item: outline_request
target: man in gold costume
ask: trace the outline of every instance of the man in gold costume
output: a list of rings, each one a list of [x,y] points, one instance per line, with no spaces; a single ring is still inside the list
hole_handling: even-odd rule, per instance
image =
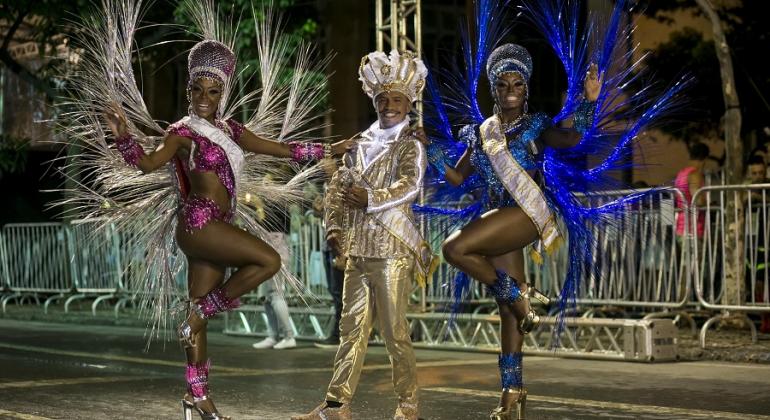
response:
[[[372,99],[379,119],[362,133],[356,147],[343,157],[343,164],[332,177],[325,201],[325,218],[328,244],[348,257],[345,269],[342,318],[340,324],[340,343],[335,359],[333,376],[324,401],[309,414],[292,418],[294,420],[351,419],[350,404],[360,377],[372,325],[376,318],[391,361],[393,385],[399,400],[393,419],[418,420],[418,388],[416,376],[416,363],[406,313],[413,279],[423,283],[432,269],[433,256],[422,236],[411,209],[413,202],[418,199],[427,162],[424,145],[413,135],[408,114],[425,84],[427,70],[420,59],[408,51],[400,53],[394,50],[388,55],[382,52],[373,52],[363,58],[358,72],[365,92]]]

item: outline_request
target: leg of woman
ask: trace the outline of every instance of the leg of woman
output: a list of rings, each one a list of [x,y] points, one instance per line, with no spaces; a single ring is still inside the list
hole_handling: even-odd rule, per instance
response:
[[[501,319],[500,333],[501,335],[501,349],[503,353],[521,352],[523,341],[523,336],[518,327],[517,311],[514,310],[513,306],[522,302],[522,300],[513,305],[498,301],[498,306]],[[488,258],[495,268],[495,269],[504,271],[510,276],[517,279],[524,279],[523,254],[522,250],[518,250],[500,256]],[[518,283],[524,292],[526,289],[526,283],[522,280]]]
[[[523,294],[527,289],[526,278],[524,270],[524,257],[522,248],[517,250],[503,255],[487,258],[497,270],[503,271],[511,277],[517,280],[517,284]],[[519,320],[530,310],[530,304],[528,299],[523,299],[508,305],[513,308],[515,317]],[[520,351],[520,344],[519,349],[514,351]]]
[[[190,258],[204,260],[216,265],[228,267],[237,267],[238,269],[226,282],[222,288],[225,298],[231,301],[254,289],[279,271],[281,264],[280,255],[264,242],[243,230],[224,222],[212,221],[200,229],[189,233],[182,229],[177,230],[177,242],[184,253]],[[205,323],[194,311],[187,320],[193,333],[198,332]]]
[[[224,280],[225,268],[206,261],[188,258],[188,295],[191,301],[194,301],[201,298],[217,287],[221,285]],[[206,329],[204,328],[197,333],[201,336],[195,338],[196,347],[191,347],[186,349],[187,358],[189,363],[198,363],[207,361],[207,354]]]
[[[225,268],[206,261],[188,258],[188,295],[192,302],[208,294],[212,290],[221,285],[224,280]],[[207,330],[205,326],[195,334],[194,338],[196,345],[195,347],[186,348],[187,365],[208,366],[207,345]],[[211,400],[207,399],[198,403],[198,407],[206,412],[211,413],[216,412],[216,408]]]
[[[502,387],[502,391],[499,406],[507,410],[518,399],[523,383],[521,377],[522,345],[523,347],[524,336],[518,326],[518,322],[513,310],[509,304],[498,302],[501,324],[500,328],[501,334],[501,352],[499,358],[499,364]]]
[[[517,280],[522,292],[525,292],[522,249],[537,239],[539,233],[531,220],[521,208],[515,207],[509,207],[490,211],[460,230],[454,233],[444,242],[442,249],[445,259],[451,264],[477,280],[489,285],[495,284],[497,277],[496,268],[491,258],[500,257],[513,252],[519,252],[509,257],[496,260],[499,264],[507,260],[505,271],[508,275]],[[529,309],[527,299],[523,299],[513,304],[517,317],[520,321],[526,314]]]
[[[518,326],[518,320],[514,310],[513,305],[498,301],[499,312],[501,320],[500,330],[501,344],[501,361],[504,355],[516,355],[515,357],[505,356],[511,358],[517,358],[521,354],[524,340],[524,336]],[[522,250],[518,250],[510,253],[495,257],[488,258],[496,269],[504,271],[510,276],[517,279],[523,279],[518,283],[524,292],[526,290],[524,270],[524,259]],[[507,392],[503,390],[500,399],[499,407],[508,408],[519,398],[519,392]],[[505,383],[510,379],[502,379],[503,373],[501,368],[501,381]],[[514,304],[524,304],[523,300]]]
[[[180,247],[187,255],[223,266],[239,268],[229,279],[224,286],[228,298],[235,299],[258,287],[261,283],[270,278],[280,269],[281,263],[279,254],[265,242],[243,230],[221,221],[212,221],[201,229],[190,233],[184,231],[179,233],[177,237]]]
[[[495,283],[497,276],[494,266],[488,258],[498,256],[522,249],[537,239],[538,231],[530,219],[522,209],[514,207],[509,207],[490,211],[460,230],[452,234],[442,245],[442,252],[447,262],[474,278],[486,284],[491,285]]]

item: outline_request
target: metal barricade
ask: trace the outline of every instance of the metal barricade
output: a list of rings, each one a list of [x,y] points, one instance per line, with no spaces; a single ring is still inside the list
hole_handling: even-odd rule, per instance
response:
[[[96,308],[105,300],[115,298],[118,291],[121,287],[121,263],[116,230],[114,225],[105,219],[91,219],[87,220],[72,220],[67,231],[69,235],[69,252],[72,263],[70,267],[76,293],[68,297],[64,304],[64,311],[67,312],[70,304],[79,299],[83,299],[97,295],[91,306],[91,311],[96,315]]]
[[[711,309],[756,312],[770,312],[770,286],[768,280],[770,276],[766,266],[770,253],[767,245],[770,240],[770,212],[767,207],[770,202],[770,184],[759,184],[755,185],[733,185],[706,187],[699,190],[693,195],[693,202],[705,195],[707,204],[699,208],[704,226],[702,235],[693,235],[695,266],[695,289],[698,300],[706,308]],[[745,278],[744,285],[735,286],[744,291],[740,303],[724,303],[724,269],[726,262],[725,242],[730,233],[739,233],[742,237],[744,258]],[[728,200],[735,200],[736,204],[735,211],[743,213],[732,215],[741,225],[736,227],[729,227],[725,211]],[[692,223],[698,223],[697,216],[693,216]]]
[[[11,293],[3,298],[1,304],[4,313],[8,303],[12,301],[22,302],[30,298],[37,300],[39,294],[49,295],[44,306],[45,310],[51,302],[62,297],[73,288],[70,272],[71,261],[69,257],[67,242],[68,238],[67,226],[61,223],[27,223],[22,224],[7,224],[2,228],[5,253],[7,285]]]
[[[311,291],[309,277],[310,268],[308,263],[314,248],[318,247],[314,242],[314,238],[319,235],[314,234],[314,231],[322,228],[319,221],[314,217],[307,217],[313,213],[309,211],[303,213],[298,206],[292,205],[289,210],[290,224],[289,233],[287,239],[287,243],[289,251],[289,260],[284,262],[285,267],[301,281],[306,290]],[[287,297],[294,297],[295,293],[290,288],[285,291]]]
[[[678,243],[675,234],[675,220],[678,213],[686,213],[687,203],[680,191],[672,188],[652,191],[646,198],[627,206],[624,217],[613,223],[593,227],[592,264],[595,271],[585,270],[581,283],[578,304],[586,306],[599,306],[608,305],[626,307],[672,309],[684,307],[690,296],[690,278],[689,248]],[[536,264],[525,250],[525,270],[527,281],[552,297],[557,297],[562,287],[568,265],[568,248],[563,246],[553,255],[546,258],[543,265]],[[448,303],[452,298],[451,281],[455,271],[443,263],[428,286],[427,298],[430,303]],[[633,191],[614,191],[593,195],[585,202],[595,206],[626,195]],[[485,290],[478,282],[472,282],[472,301],[492,303]],[[446,230],[440,221],[431,221],[428,225],[429,230]]]
[[[644,198],[626,207],[624,216],[615,222],[592,227],[594,241],[592,259],[594,271],[583,276],[578,302],[585,305],[608,305],[630,307],[680,308],[688,301],[690,290],[690,280],[689,247],[679,244],[676,239],[675,224],[678,212],[683,218],[687,213],[687,204],[681,192],[676,189],[663,189],[652,192]],[[590,204],[595,206],[632,193],[632,191],[619,191],[591,197]],[[562,254],[565,262],[560,267],[566,267],[566,255]],[[555,283],[564,277],[558,276]]]
[[[9,274],[8,259],[6,253],[6,248],[5,244],[4,235],[0,229],[0,292],[0,296],[4,297],[5,293],[9,291]]]
[[[300,250],[297,254],[293,254],[293,259],[298,257],[302,260],[298,263],[299,269],[295,273],[304,283],[307,290],[317,297],[324,299],[331,299],[328,290],[328,285],[326,279],[327,272],[325,268],[326,264],[324,256],[325,240],[325,230],[323,224],[323,219],[316,216],[311,209],[304,214],[300,230],[299,248]]]
[[[138,228],[134,229],[134,223],[138,224],[142,222],[137,221],[120,226],[114,230],[117,250],[117,257],[120,262],[121,272],[121,282],[123,290],[130,295],[143,292],[143,279],[147,274],[148,267],[147,258],[147,244],[141,241],[137,232],[141,232]]]
[[[720,321],[732,318],[743,318],[751,329],[752,343],[757,341],[756,329],[752,321],[747,318],[746,313],[769,313],[770,308],[770,274],[767,270],[767,264],[770,253],[768,246],[770,239],[770,215],[767,207],[770,202],[770,184],[734,185],[713,186],[701,188],[693,195],[691,206],[698,209],[690,218],[692,231],[696,233],[692,237],[695,266],[694,281],[696,297],[704,308],[722,311],[705,322],[701,330],[700,342],[703,348],[706,344],[706,334],[710,327]],[[734,241],[742,245],[744,258],[739,269],[744,271],[743,284],[726,284],[725,271],[730,252],[725,246],[731,234]],[[729,209],[733,210],[733,214],[726,214]]]

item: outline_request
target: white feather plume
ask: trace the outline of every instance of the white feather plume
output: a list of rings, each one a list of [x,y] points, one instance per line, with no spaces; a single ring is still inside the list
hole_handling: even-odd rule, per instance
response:
[[[66,112],[61,115],[58,124],[64,133],[58,139],[70,152],[61,170],[76,186],[64,191],[66,197],[57,204],[80,218],[92,220],[103,228],[116,227],[122,247],[143,251],[142,258],[130,258],[124,265],[124,273],[142,273],[138,275],[123,275],[130,283],[122,286],[138,294],[141,308],[149,314],[151,328],[148,334],[153,337],[169,328],[171,304],[185,295],[176,280],[186,261],[174,242],[179,197],[175,167],[171,162],[163,169],[144,175],[125,164],[113,145],[106,140],[107,127],[102,116],[107,109],[122,112],[127,117],[128,129],[148,152],[157,147],[165,133],[163,126],[149,114],[133,69],[133,59],[137,52],[134,36],[144,13],[141,0],[102,0],[99,12],[77,24],[79,30],[76,41],[80,54],[76,70],[68,75],[70,97],[65,100]],[[310,46],[302,46],[296,53],[296,64],[291,66],[288,57],[294,53],[287,38],[274,33],[274,25],[281,20],[270,9],[262,10],[265,20],[256,20],[260,88],[235,101],[228,94],[224,119],[233,114],[237,108],[254,102],[255,110],[245,127],[262,137],[280,140],[304,140],[323,125],[316,109],[325,100],[325,79],[309,81],[307,74],[321,75],[329,58],[316,63],[310,61]],[[239,193],[256,195],[268,208],[285,208],[304,202],[303,185],[320,171],[315,167],[301,168],[285,159],[247,153],[243,174],[238,187]],[[214,39],[234,48],[237,30],[232,19],[221,20],[213,1],[186,1],[185,7],[204,39]],[[236,213],[240,224],[265,241],[269,230],[280,230],[277,220],[259,220],[254,209],[239,200]],[[282,267],[282,275],[295,290],[302,290],[302,283]],[[294,69],[294,76],[287,82],[281,82],[279,75],[289,69]]]

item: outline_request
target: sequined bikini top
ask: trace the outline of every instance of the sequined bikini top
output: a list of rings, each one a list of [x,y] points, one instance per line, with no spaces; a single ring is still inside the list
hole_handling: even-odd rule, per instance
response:
[[[534,142],[547,126],[548,117],[542,113],[530,114],[523,118],[513,131],[513,137],[508,143],[509,150],[518,163],[527,171],[539,169],[538,158],[540,153]],[[489,188],[496,193],[501,194],[506,193],[505,187],[498,178],[482,146],[479,136],[479,125],[465,125],[460,131],[458,136],[460,140],[464,142],[471,151],[470,162],[476,172],[482,177]]]
[[[235,192],[235,179],[225,151],[219,146],[190,128],[181,121],[168,126],[167,134],[172,134],[191,139],[193,143],[189,161],[181,161],[185,171],[208,172],[213,170],[232,198]],[[227,134],[234,142],[238,143],[245,127],[231,118],[226,121],[216,120],[216,126]]]

